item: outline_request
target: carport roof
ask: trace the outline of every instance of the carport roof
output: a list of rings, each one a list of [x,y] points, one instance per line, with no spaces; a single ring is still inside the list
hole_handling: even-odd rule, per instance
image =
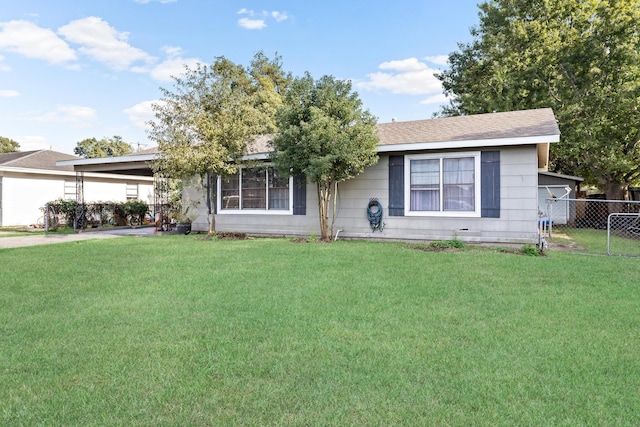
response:
[[[121,174],[143,176],[154,176],[153,171],[149,163],[156,158],[158,152],[156,147],[155,152],[150,152],[152,149],[130,155],[116,157],[94,158],[75,160],[70,160],[60,161],[56,163],[59,166],[72,166],[76,172],[95,172]]]

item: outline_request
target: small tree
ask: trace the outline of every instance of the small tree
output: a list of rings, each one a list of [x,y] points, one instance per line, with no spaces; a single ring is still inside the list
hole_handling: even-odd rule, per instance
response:
[[[20,147],[18,142],[15,141],[9,138],[3,137],[0,136],[0,153],[5,153],[14,152],[18,151]]]
[[[161,89],[164,96],[161,103],[154,104],[156,121],[150,122],[149,138],[158,143],[160,154],[154,164],[154,171],[169,177],[187,179],[197,176],[203,181],[202,188],[208,201],[216,199],[212,192],[215,181],[214,176],[235,173],[237,165],[246,151],[247,142],[255,139],[259,134],[271,132],[275,129],[274,116],[290,78],[283,72],[279,56],[270,61],[261,52],[255,55],[248,69],[234,63],[223,57],[218,58],[211,66],[199,65],[194,69],[187,68],[183,77],[174,78],[174,90]],[[215,218],[212,203],[208,202],[208,233],[212,235],[215,231]]]
[[[133,150],[130,144],[123,141],[122,137],[116,135],[111,138],[103,138],[99,140],[95,138],[88,138],[78,142],[76,147],[74,149],[74,153],[79,156],[86,158],[91,158],[114,157],[133,153]]]
[[[363,172],[365,168],[378,162],[377,147],[379,140],[376,129],[376,118],[367,111],[363,110],[358,94],[352,91],[351,83],[326,75],[316,82],[307,72],[304,77],[295,79],[277,116],[278,133],[272,143],[274,148],[272,159],[280,173],[287,175],[304,175],[317,186],[318,202],[321,238],[326,241],[330,240],[334,232],[336,209],[335,196],[338,184]],[[332,213],[332,220],[329,224],[330,209]]]

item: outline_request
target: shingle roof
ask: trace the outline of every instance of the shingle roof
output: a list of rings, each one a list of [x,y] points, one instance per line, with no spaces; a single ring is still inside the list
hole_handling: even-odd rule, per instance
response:
[[[539,109],[471,115],[401,122],[381,123],[376,126],[380,139],[379,146],[389,145],[457,141],[472,141],[494,139],[560,135],[560,131],[551,107]],[[248,154],[258,154],[269,153],[271,149],[269,142],[274,135],[264,135],[259,137],[248,146]],[[158,146],[133,154],[150,153],[158,153]]]
[[[67,160],[77,160],[81,157],[48,150],[37,150],[35,151],[30,151],[6,153],[0,154],[0,166],[14,167],[18,168],[51,170],[62,171],[74,171],[73,166],[56,166],[56,161]]]
[[[541,109],[461,116],[413,121],[378,124],[378,131],[380,138],[380,145],[386,145],[453,141],[462,141],[554,135],[561,134],[552,110],[548,108]]]

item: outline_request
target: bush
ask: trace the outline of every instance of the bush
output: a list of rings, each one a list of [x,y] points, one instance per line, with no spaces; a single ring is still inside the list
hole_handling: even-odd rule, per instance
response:
[[[107,202],[99,201],[84,204],[86,223],[94,226],[111,224],[118,225],[126,225],[129,216],[133,216],[137,218],[142,222],[149,209],[148,203],[137,200],[131,200],[124,202]],[[57,213],[62,222],[70,226],[74,224],[77,207],[77,202],[73,200],[58,199],[48,203],[49,208]],[[44,212],[47,208],[40,208]]]
[[[537,247],[531,244],[525,244],[521,249],[523,254],[529,256],[537,256],[541,254],[541,250],[540,252]]]

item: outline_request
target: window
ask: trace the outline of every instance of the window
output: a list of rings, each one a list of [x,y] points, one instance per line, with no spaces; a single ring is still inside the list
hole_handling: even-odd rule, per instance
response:
[[[137,184],[133,184],[127,183],[126,186],[126,199],[129,200],[137,200],[138,198],[138,186]]]
[[[480,153],[453,153],[440,155],[422,155],[406,156],[407,160],[404,164],[405,170],[405,181],[409,184],[405,189],[406,211],[408,215],[422,215],[479,216],[479,193]]]
[[[291,213],[292,186],[291,182],[292,178],[278,176],[273,167],[263,167],[259,168],[240,168],[237,174],[219,177],[219,200],[220,212],[239,212],[254,213],[258,212],[271,213]]]
[[[75,200],[76,198],[76,184],[75,180],[71,181],[72,180],[65,180],[64,185],[64,199],[67,200]]]

